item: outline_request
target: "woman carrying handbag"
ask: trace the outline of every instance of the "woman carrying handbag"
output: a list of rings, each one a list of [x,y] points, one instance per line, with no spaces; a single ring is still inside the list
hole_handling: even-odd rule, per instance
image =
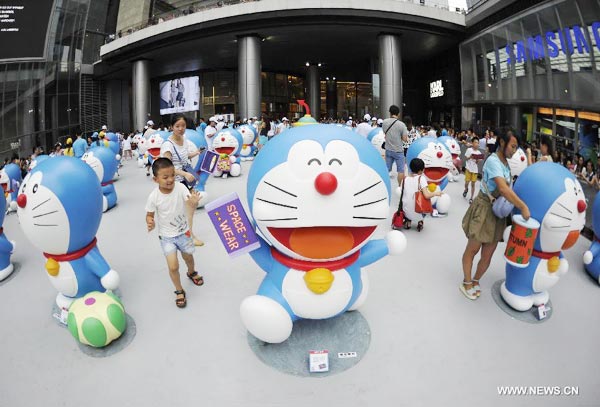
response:
[[[432,212],[432,207],[430,199],[435,196],[441,196],[442,192],[437,190],[434,192],[429,191],[426,177],[423,176],[424,166],[423,159],[415,158],[408,164],[412,175],[404,179],[403,186],[403,193],[406,189],[403,200],[404,218],[404,229],[411,229],[411,221],[418,221],[417,230],[420,232],[423,228],[423,221],[425,214]]]

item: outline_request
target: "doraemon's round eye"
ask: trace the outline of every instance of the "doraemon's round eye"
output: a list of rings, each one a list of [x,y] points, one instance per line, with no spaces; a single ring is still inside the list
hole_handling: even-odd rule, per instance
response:
[[[38,188],[38,184],[35,184],[32,189],[32,192],[35,193],[37,192]]]

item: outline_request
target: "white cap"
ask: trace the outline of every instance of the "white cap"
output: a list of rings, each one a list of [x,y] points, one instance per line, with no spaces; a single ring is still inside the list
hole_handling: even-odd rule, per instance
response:
[[[209,122],[215,122],[217,121],[215,117],[213,116],[209,118]]]
[[[247,122],[248,120],[249,119],[245,118],[244,117],[243,122]]]
[[[349,115],[348,120],[352,120],[352,116],[350,116]]]
[[[371,117],[368,113],[364,115],[364,120],[367,121],[371,120]]]
[[[251,118],[254,120],[258,120],[258,117],[254,116]]]
[[[283,116],[282,121],[290,121],[286,118],[288,117],[284,117]]]
[[[224,119],[223,115],[218,115],[218,116],[217,120],[220,121],[224,121]]]
[[[374,115],[371,119],[371,121],[377,121],[377,119]]]
[[[383,123],[383,119],[378,119],[377,122],[377,124],[382,124]]]
[[[102,130],[107,130],[107,128],[108,130],[107,125],[103,125],[102,128]]]
[[[148,120],[147,123],[147,125],[152,126],[154,125],[154,122],[152,120]]]

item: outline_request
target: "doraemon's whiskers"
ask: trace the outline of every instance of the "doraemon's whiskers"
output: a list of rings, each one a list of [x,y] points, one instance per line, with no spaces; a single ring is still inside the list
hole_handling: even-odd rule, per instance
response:
[[[297,195],[296,195],[285,190],[266,181],[262,181],[266,184],[274,188],[291,196],[297,198]]]
[[[379,181],[362,190],[354,194],[354,196],[356,196],[374,187],[382,182],[383,181]]]
[[[563,208],[571,214],[573,213],[572,211],[565,206],[563,205],[559,202],[556,203]]]
[[[365,206],[373,204],[386,200],[385,196],[384,198],[374,201],[366,203],[355,205],[354,204],[354,208],[362,207]]]
[[[383,220],[388,218],[374,217],[369,217],[357,216],[353,216],[354,219],[364,219],[379,220]]]
[[[33,218],[43,217],[44,216],[58,212],[58,210],[56,210],[43,214],[33,216]]]
[[[274,205],[280,206],[293,209],[298,209],[297,207],[284,204],[276,202],[274,202],[259,198],[256,198],[257,200]]]
[[[270,222],[271,221],[283,221],[292,220],[296,220],[299,218],[280,218],[278,219],[258,219],[258,221]]]
[[[38,224],[34,223],[34,226],[46,226],[55,227],[59,225],[53,224]]]
[[[550,228],[569,228],[570,226],[571,225],[567,225],[563,226],[550,226]]]
[[[572,221],[572,218],[567,217],[557,214],[553,212],[551,212],[549,213],[553,215],[569,221]]]
[[[51,200],[51,198],[48,198],[47,200],[39,204],[33,208],[32,207],[32,211],[35,211],[37,208]]]

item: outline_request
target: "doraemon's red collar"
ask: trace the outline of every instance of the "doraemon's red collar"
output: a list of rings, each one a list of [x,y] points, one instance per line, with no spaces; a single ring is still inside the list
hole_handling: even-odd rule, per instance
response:
[[[89,244],[81,249],[74,252],[60,255],[51,254],[43,252],[43,254],[46,258],[55,260],[55,261],[59,262],[72,261],[81,258],[87,254],[91,250],[96,246],[97,240],[95,237]]]
[[[553,257],[560,257],[560,251],[556,252],[545,252],[539,251],[534,249],[532,252],[532,255],[539,258],[547,260]]]
[[[359,258],[360,251],[358,251],[345,258],[332,261],[321,261],[317,262],[294,259],[276,250],[275,248],[271,247],[271,252],[274,258],[285,266],[298,270],[305,271],[309,271],[316,268],[325,268],[331,271],[340,270],[354,263]]]
[[[102,183],[101,182],[101,186],[106,186],[114,183],[114,180],[112,180]]]
[[[600,238],[597,237],[599,236],[594,235],[594,237],[595,241],[600,243]]]

